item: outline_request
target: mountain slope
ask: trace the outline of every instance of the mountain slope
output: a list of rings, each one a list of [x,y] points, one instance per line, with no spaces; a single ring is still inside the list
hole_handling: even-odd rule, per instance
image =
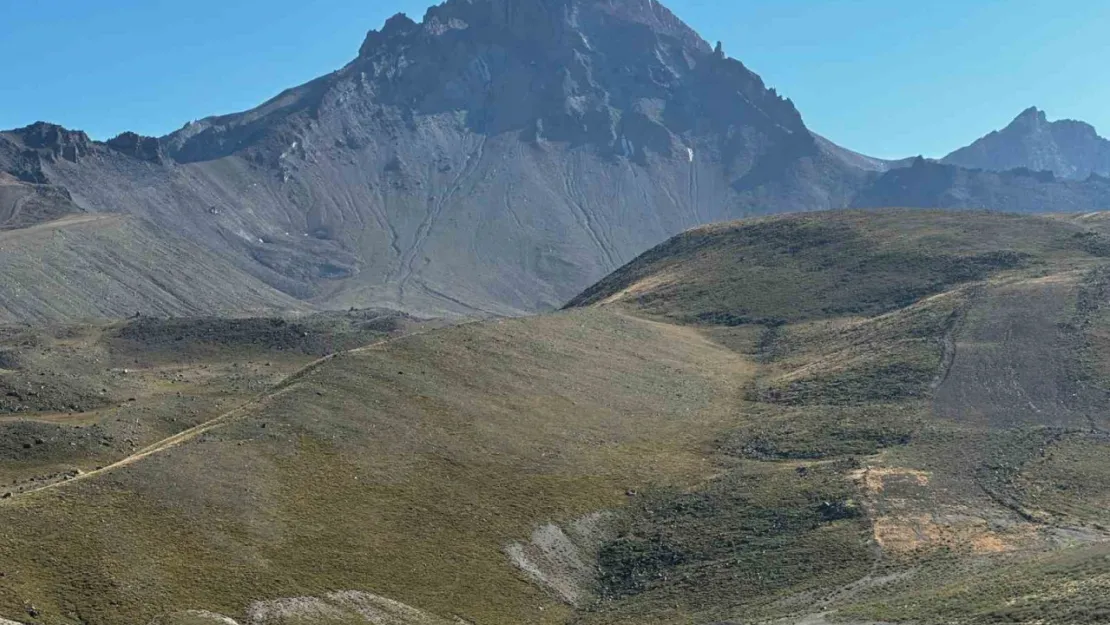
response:
[[[820,135],[813,133],[814,138],[821,150],[852,168],[872,172],[885,172],[890,170],[908,166],[914,160],[910,158],[893,160],[881,159],[864,155],[843,147]]]
[[[224,622],[263,624],[389,622],[382,605],[414,622],[522,623],[754,623],[759,622],[1098,623],[1108,605],[1107,517],[1107,421],[1101,409],[1110,374],[1106,296],[1110,242],[1095,228],[1106,220],[904,210],[796,215],[699,228],[647,253],[575,301],[582,308],[531,318],[473,323],[395,339],[311,362],[242,405],[189,422],[157,421],[165,437],[84,457],[85,447],[68,452],[78,473],[0,500],[0,615],[19,616],[33,606],[41,623]],[[144,412],[120,422],[114,414],[47,415],[30,412],[23,423],[49,428],[41,446],[1,448],[0,480],[51,450],[64,464],[68,445],[91,428],[148,423]],[[249,373],[270,357],[260,344]],[[70,346],[78,332],[54,340]]]
[[[688,330],[607,314],[588,313],[463,326],[346,353],[308,367],[252,403],[95,472],[50,489],[0,500],[0,570],[8,573],[0,589],[0,613],[17,616],[25,601],[32,601],[46,623],[67,623],[69,610],[100,623],[146,622],[163,612],[203,608],[241,618],[251,602],[369,589],[424,610],[477,623],[560,623],[570,611],[515,568],[503,548],[530,535],[534,524],[576,518],[623,502],[626,492],[648,481],[694,483],[708,469],[698,445],[727,416],[733,381],[751,372],[742,358]],[[129,573],[109,562],[95,563],[105,552],[154,558]],[[52,526],[51,559],[37,558],[42,538],[28,528],[44,521]]]
[[[648,253],[578,298],[573,305],[591,305],[701,326],[720,342],[745,349],[765,365],[746,397],[767,409],[767,421],[718,438],[722,449],[738,458],[782,464],[807,476],[818,466],[837,466],[853,484],[879,556],[839,591],[790,595],[777,578],[784,567],[812,567],[823,560],[799,547],[757,567],[773,600],[735,613],[727,622],[757,622],[760,609],[795,611],[797,622],[846,622],[987,623],[1096,623],[1105,621],[1110,571],[1104,564],[1110,538],[1094,510],[1107,495],[1101,466],[1089,454],[1107,452],[1109,425],[1098,406],[1108,384],[1105,299],[1107,274],[1105,236],[1076,224],[1101,223],[1102,216],[1053,220],[992,214],[883,211],[772,218],[696,229]],[[655,574],[666,580],[632,592],[614,612],[631,611],[645,621],[678,600],[715,607],[737,587],[726,549],[705,562],[652,562]],[[663,540],[663,551],[707,548],[693,537],[725,531],[699,514],[658,514],[662,502],[638,518],[633,537],[641,546]],[[680,502],[688,508],[729,502],[727,491]],[[717,574],[686,581],[685,567],[720,566]],[[851,509],[836,507],[829,513],[851,519]],[[780,520],[798,508],[774,509]],[[837,554],[843,568],[853,561]]]
[[[356,59],[341,70],[286,92],[251,112],[201,120],[161,140],[126,135],[100,145],[81,134],[42,124],[3,135],[18,160],[6,167],[23,177],[66,187],[84,211],[132,213],[194,241],[281,291],[321,306],[384,305],[423,311],[516,313],[555,307],[636,254],[689,226],[747,214],[840,207],[865,175],[819,148],[796,110],[743,65],[718,53],[658,3],[646,0],[526,0],[510,6],[496,0],[452,0],[429,10],[421,24],[399,15],[368,36]]]
[[[180,316],[201,315],[238,315],[274,312],[294,313],[311,309],[303,303],[276,290],[199,247],[134,218],[120,215],[86,213],[67,217],[21,229],[0,231],[0,282],[9,286],[0,290],[0,322],[52,322],[99,318],[121,318],[139,314]]]
[[[4,172],[0,172],[0,230],[7,230],[31,226],[41,222],[58,218],[80,211],[66,190],[55,186],[25,183]]]
[[[1094,128],[1088,124],[1072,120],[1049,122],[1045,113],[1034,107],[1023,112],[1006,128],[993,132],[970,145],[956,151],[944,158],[943,162],[964,167],[1000,171],[1023,168],[1035,171],[1051,171],[1062,178],[1081,180],[1093,175],[1110,176],[1110,141],[1099,136]]]

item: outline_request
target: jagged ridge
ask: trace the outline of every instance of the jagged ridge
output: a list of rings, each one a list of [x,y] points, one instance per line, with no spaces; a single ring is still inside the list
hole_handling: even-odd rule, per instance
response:
[[[1023,168],[1035,171],[1050,171],[1062,178],[1081,180],[1095,174],[1105,176],[1110,175],[1110,141],[1100,137],[1094,127],[1081,121],[1069,120],[1049,121],[1045,112],[1034,106],[1022,112],[1010,125],[1000,131],[994,131],[970,145],[954,152],[945,158],[944,162],[955,165],[999,171]]]

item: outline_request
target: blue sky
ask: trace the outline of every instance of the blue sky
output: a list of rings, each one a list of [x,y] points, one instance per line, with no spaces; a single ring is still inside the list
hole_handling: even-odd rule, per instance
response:
[[[810,127],[847,147],[876,156],[941,155],[1007,123],[1028,105],[1040,106],[1053,118],[1084,119],[1110,135],[1110,83],[1106,73],[1110,52],[1110,2],[1099,0],[1040,1],[1034,0],[672,0],[665,3],[712,42],[723,40],[727,54],[741,60],[796,103]],[[284,89],[340,67],[354,57],[366,31],[400,10],[419,19],[430,0],[49,0],[0,0],[0,57],[6,60],[0,85],[0,129],[20,126],[42,119],[85,130],[103,140],[125,129],[160,136],[192,119],[249,108]]]

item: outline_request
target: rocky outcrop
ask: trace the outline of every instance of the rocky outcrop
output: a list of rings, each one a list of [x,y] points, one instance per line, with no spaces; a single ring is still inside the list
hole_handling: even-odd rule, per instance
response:
[[[158,138],[142,136],[132,132],[125,132],[106,142],[108,147],[136,159],[159,164],[165,164],[166,155]]]
[[[81,131],[71,131],[57,125],[43,122],[38,122],[27,127],[13,131],[11,134],[18,138],[24,146],[48,162],[53,162],[60,158],[75,163],[90,152],[92,143],[87,134]]]

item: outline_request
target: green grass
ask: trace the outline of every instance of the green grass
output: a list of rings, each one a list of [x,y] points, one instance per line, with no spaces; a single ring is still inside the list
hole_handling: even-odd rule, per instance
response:
[[[921,425],[923,410],[916,404],[878,404],[864,407],[850,407],[830,406],[820,410],[770,411],[764,418],[745,428],[729,432],[721,436],[717,443],[722,452],[734,457],[770,461],[798,461],[874,455],[886,448],[910,444]]]
[[[625,491],[655,484],[680,488],[698,483],[715,470],[701,449],[704,441],[744,416],[734,413],[735,385],[755,368],[693,331],[603,312],[581,311],[543,318],[467,325],[413,337],[330,360],[237,422],[123,470],[50,493],[0,505],[0,571],[15,571],[0,588],[0,613],[15,615],[28,598],[42,610],[44,623],[74,623],[69,605],[81,606],[82,618],[99,624],[145,622],[166,611],[204,608],[238,617],[251,601],[352,589],[374,592],[447,617],[456,614],[476,623],[561,623],[570,613],[511,565],[502,548],[529,535],[537,524],[566,521],[625,502]],[[49,537],[34,528],[51,528]]]

